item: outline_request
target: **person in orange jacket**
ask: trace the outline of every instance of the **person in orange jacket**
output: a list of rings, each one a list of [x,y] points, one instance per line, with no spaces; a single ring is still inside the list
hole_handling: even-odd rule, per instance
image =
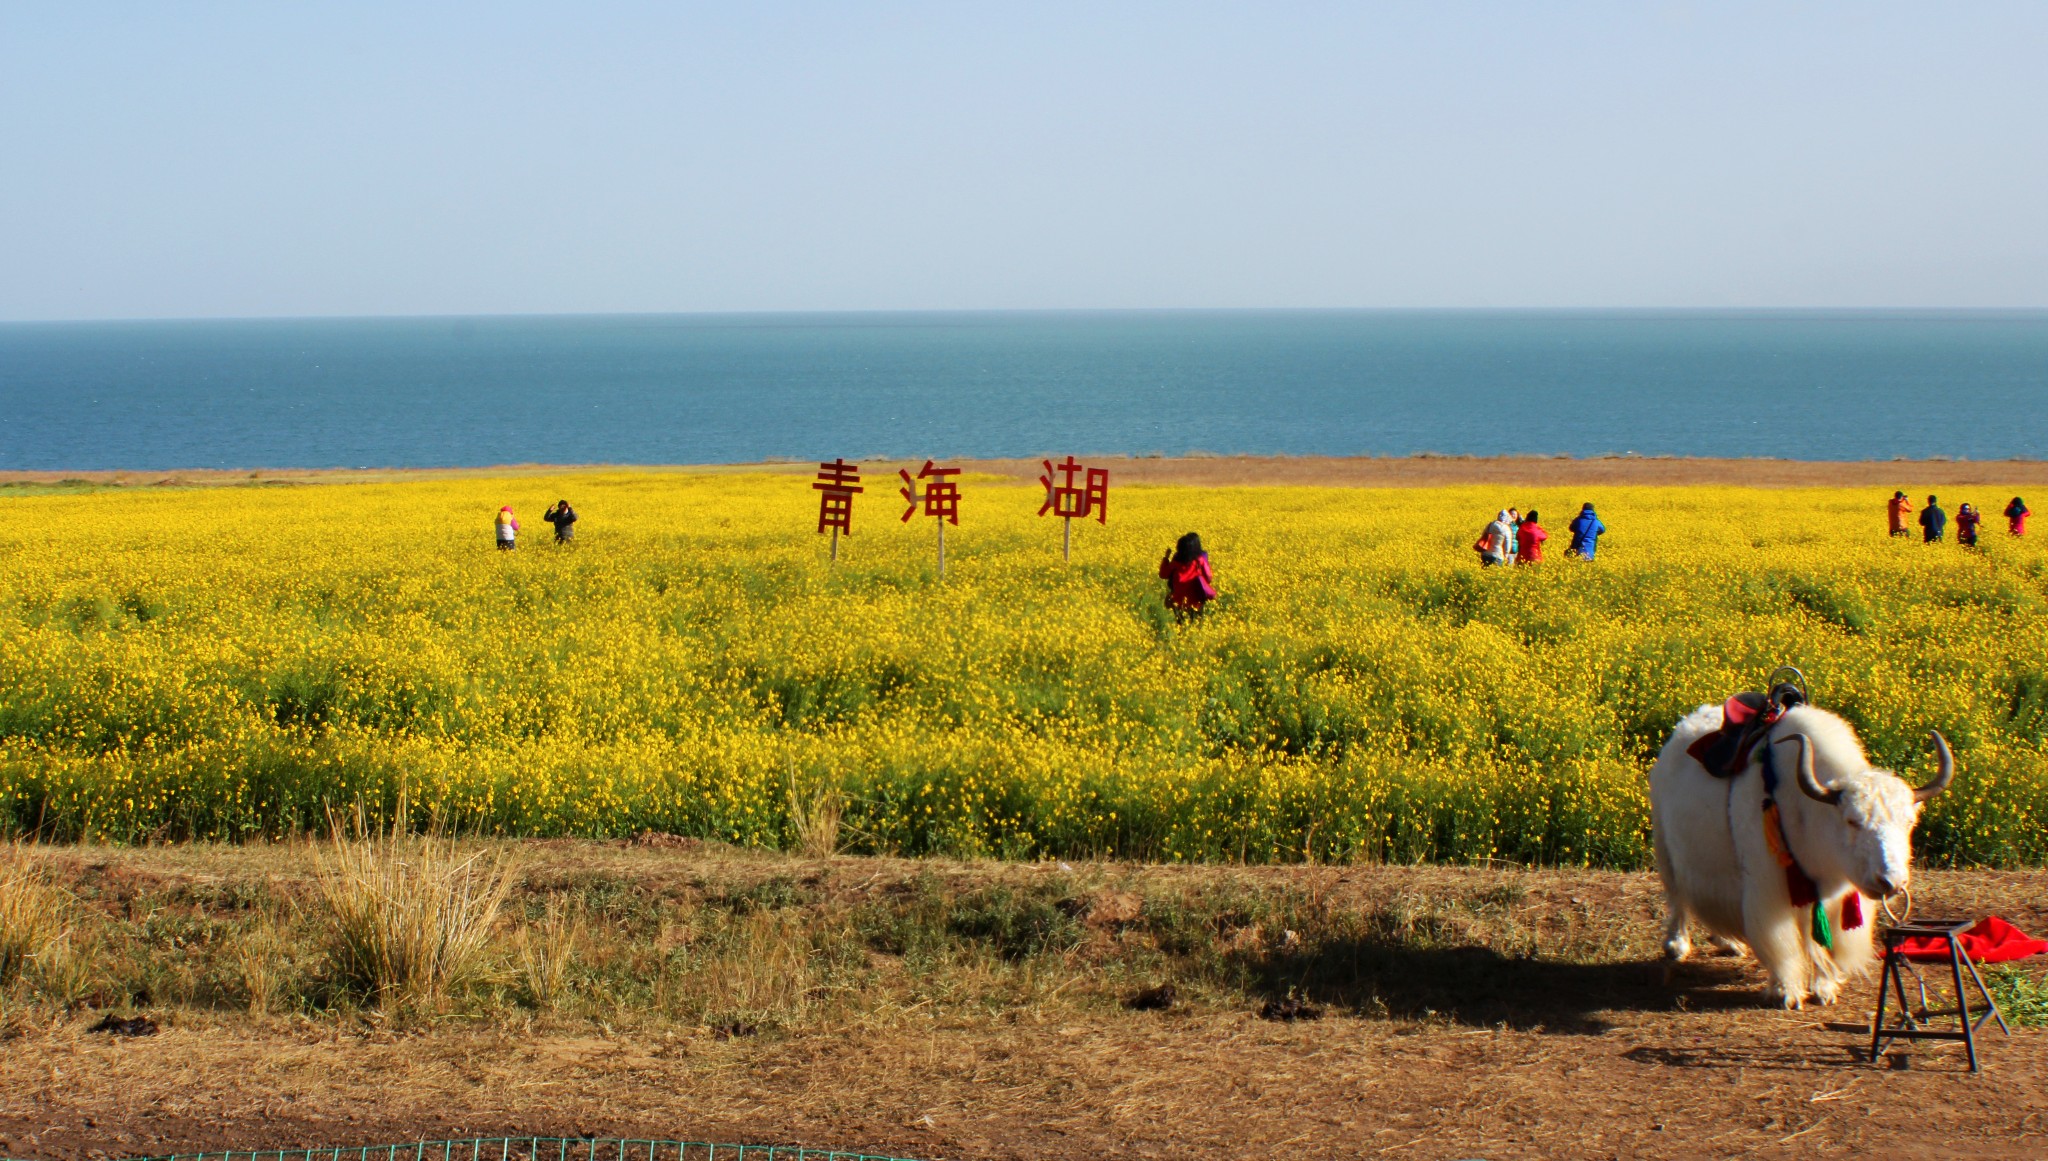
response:
[[[1159,576],[1168,581],[1167,604],[1178,620],[1183,621],[1200,616],[1207,602],[1217,596],[1210,560],[1196,532],[1189,532],[1181,537],[1159,564]]]
[[[1888,504],[1890,535],[1894,537],[1905,537],[1911,534],[1907,519],[1912,515],[1912,506],[1904,491],[1896,491]]]

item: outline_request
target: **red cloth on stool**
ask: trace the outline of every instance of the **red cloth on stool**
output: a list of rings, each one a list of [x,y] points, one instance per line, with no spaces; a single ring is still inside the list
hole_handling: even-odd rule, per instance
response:
[[[2048,940],[2031,938],[1998,916],[1985,918],[1956,937],[1964,952],[1974,963],[1999,963],[2048,952]],[[1934,937],[1913,937],[1902,941],[1898,948],[1905,958],[1922,961],[1946,960],[1949,955],[1946,940]]]

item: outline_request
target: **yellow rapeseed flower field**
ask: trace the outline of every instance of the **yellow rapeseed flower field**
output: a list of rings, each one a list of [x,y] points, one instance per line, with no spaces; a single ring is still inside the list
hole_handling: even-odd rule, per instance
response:
[[[969,475],[943,585],[934,578],[932,521],[900,523],[893,488],[872,471],[838,567],[828,565],[807,474],[622,472],[295,486],[14,492],[0,504],[0,824],[22,833],[121,840],[285,834],[324,826],[329,806],[413,811],[413,821],[493,834],[614,835],[653,829],[775,847],[792,841],[792,808],[837,789],[851,846],[876,851],[1206,859],[1511,860],[1641,866],[1648,856],[1644,770],[1675,719],[1792,663],[1807,671],[1817,700],[1855,722],[1877,762],[1924,776],[1930,726],[1956,743],[1961,777],[1921,825],[1920,851],[1936,861],[2018,865],[2048,859],[2048,657],[2043,634],[2048,548],[1990,530],[1977,552],[1886,538],[1882,492],[1713,488],[1211,489],[1115,486],[1109,526],[1077,523],[1071,565],[1032,485]],[[1224,594],[1201,624],[1177,626],[1164,608],[1155,564],[1177,534],[1201,531]],[[1538,507],[1557,537],[1543,566],[1480,572],[1468,547],[1494,509]],[[1611,529],[1596,563],[1563,559],[1564,523],[1589,498]],[[582,513],[575,546],[558,550],[538,516],[558,496]],[[526,526],[517,552],[494,551],[489,521],[505,503]],[[1995,512],[2011,489],[1945,496]]]

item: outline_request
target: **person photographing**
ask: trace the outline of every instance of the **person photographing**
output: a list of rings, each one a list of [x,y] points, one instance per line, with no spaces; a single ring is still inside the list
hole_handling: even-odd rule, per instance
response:
[[[574,534],[574,525],[578,519],[577,515],[566,499],[562,499],[544,513],[543,520],[554,526],[555,541],[558,545],[572,543]]]

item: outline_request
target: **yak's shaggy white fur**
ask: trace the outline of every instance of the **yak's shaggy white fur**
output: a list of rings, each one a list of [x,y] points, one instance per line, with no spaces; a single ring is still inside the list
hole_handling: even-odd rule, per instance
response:
[[[1871,767],[1851,726],[1831,713],[1804,705],[1789,710],[1772,729],[1779,783],[1776,795],[1789,849],[1814,882],[1836,932],[1832,952],[1817,946],[1809,936],[1810,912],[1791,905],[1785,877],[1764,836],[1761,743],[1745,769],[1730,779],[1715,778],[1685,751],[1697,738],[1721,727],[1723,708],[1704,705],[1679,722],[1649,776],[1655,859],[1669,905],[1664,945],[1667,961],[1682,960],[1690,951],[1687,921],[1696,921],[1720,942],[1737,940],[1748,946],[1769,973],[1768,997],[1788,1008],[1800,1008],[1809,996],[1823,1004],[1834,1001],[1846,980],[1868,971],[1873,959],[1871,935],[1875,909],[1870,901],[1908,886],[1911,857],[1910,835],[1920,810],[1914,789],[1892,773]],[[1838,803],[1821,802],[1801,791],[1797,776],[1800,744],[1787,740],[1798,733],[1810,739],[1815,777],[1822,788],[1841,791]],[[1842,929],[1842,906],[1851,891],[1861,891],[1864,923],[1856,929]]]

